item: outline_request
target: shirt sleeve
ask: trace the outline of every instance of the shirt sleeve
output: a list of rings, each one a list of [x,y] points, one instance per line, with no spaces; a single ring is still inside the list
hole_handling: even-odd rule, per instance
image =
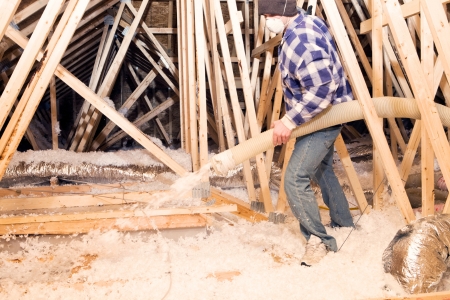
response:
[[[297,125],[307,122],[324,109],[329,106],[337,86],[333,77],[330,55],[321,47],[320,43],[313,44],[309,43],[306,47],[308,51],[303,52],[303,62],[297,68],[295,76],[299,82],[301,87],[301,93],[296,95],[295,103],[290,110],[286,112],[286,118]]]

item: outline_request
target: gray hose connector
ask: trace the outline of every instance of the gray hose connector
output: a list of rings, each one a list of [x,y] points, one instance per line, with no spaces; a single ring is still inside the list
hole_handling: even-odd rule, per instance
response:
[[[275,146],[272,141],[273,131],[274,130],[270,129],[234,147],[216,155],[211,158],[211,164],[217,174],[225,175],[237,165]],[[299,126],[292,131],[291,138],[295,138],[329,127],[340,124],[354,121],[364,119],[364,116],[358,101],[352,101],[330,106],[324,110],[310,121]],[[392,97],[380,97],[378,98],[373,98],[373,103],[378,116],[384,118],[403,118],[420,119],[421,115],[416,103],[415,99]],[[444,127],[450,127],[450,108],[436,103],[438,112]]]

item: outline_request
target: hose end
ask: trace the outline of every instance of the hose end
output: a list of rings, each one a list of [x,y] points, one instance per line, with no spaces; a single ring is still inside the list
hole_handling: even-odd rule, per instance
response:
[[[234,168],[235,166],[235,162],[233,158],[231,150],[227,150],[225,151],[213,156],[211,159],[211,164],[215,172],[219,175],[227,175],[228,171]]]

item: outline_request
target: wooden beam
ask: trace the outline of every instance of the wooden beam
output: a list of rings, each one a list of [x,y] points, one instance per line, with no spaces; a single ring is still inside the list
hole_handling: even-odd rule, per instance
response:
[[[203,5],[202,0],[194,0],[194,18],[196,57],[197,79],[197,97],[199,122],[199,130],[198,134],[199,138],[199,154],[200,167],[204,167],[208,162],[208,145],[207,122],[207,107],[206,90],[205,55],[205,44],[206,44],[204,32]],[[208,179],[204,180],[208,182]]]
[[[138,100],[155,78],[157,74],[153,69],[147,75],[137,87],[126,100],[122,105],[118,111],[124,111],[124,110],[128,111],[134,103]],[[95,150],[105,141],[109,134],[113,131],[116,126],[114,122],[110,120],[98,135],[96,139],[92,142],[91,150]]]
[[[133,122],[133,125],[139,128],[154,118],[159,114],[167,109],[173,105],[176,101],[172,98],[168,98],[168,99],[150,111]],[[127,132],[123,131],[118,131],[111,136],[100,146],[99,150],[105,150],[110,147],[128,134]]]
[[[267,215],[258,213],[250,209],[250,205],[247,203],[217,188],[211,187],[211,196],[205,200],[208,201],[215,201],[216,204],[237,204],[237,212],[231,212],[235,215],[245,219],[248,221],[252,222],[267,221],[268,219]]]
[[[384,11],[388,12],[387,15],[389,26],[394,37],[401,60],[406,71],[419,109],[421,114],[421,119],[431,140],[434,152],[437,158],[442,172],[446,180],[450,182],[450,161],[447,160],[450,155],[450,147],[446,138],[442,124],[438,116],[436,106],[434,102],[434,96],[431,90],[433,88],[423,81],[426,77],[420,63],[418,56],[411,39],[406,38],[407,27],[401,15],[401,11],[398,2],[394,4],[393,0],[386,0],[383,4]],[[444,13],[442,6],[437,8],[437,11],[430,12],[428,7],[429,3],[420,2],[426,14],[427,20],[438,20],[436,25],[443,26],[443,21],[441,17]],[[440,35],[435,33],[434,24],[430,24],[430,28],[440,55],[446,55],[442,50],[436,41],[440,39]],[[444,209],[444,213],[449,207],[450,201],[447,201]],[[445,23],[448,27],[448,22],[445,16]]]
[[[372,57],[372,97],[383,97],[383,65],[382,22],[382,9],[380,0],[371,0],[372,24]],[[384,176],[383,169],[381,162],[381,154],[378,150],[375,144],[373,146],[373,187],[374,191],[373,198],[373,208],[378,210],[381,209],[383,202],[383,196],[386,185],[383,180]],[[380,130],[383,131],[383,119],[379,118],[377,126],[380,126]]]
[[[214,1],[214,5],[217,28],[224,61],[225,72],[231,100],[232,109],[234,117],[236,131],[239,142],[242,142],[246,140],[243,125],[243,121],[241,115],[242,111],[238,102],[238,97],[235,84],[233,71],[230,59],[229,49],[225,29],[223,17],[220,3]],[[250,163],[248,160],[243,163],[244,172],[244,176],[250,201],[255,201],[256,197],[255,192],[252,175],[250,167]]]
[[[434,190],[434,153],[430,139],[425,128],[422,127],[421,134],[421,166],[422,200],[422,217],[434,215],[435,211]],[[433,89],[434,71],[433,73],[434,63],[434,47],[433,36],[431,33],[430,27],[428,24],[426,15],[421,4],[420,23],[420,41],[421,65],[423,69],[425,77],[424,79],[432,90]]]
[[[367,299],[370,300],[442,300],[449,299],[450,297],[450,292],[448,291],[444,291],[442,292],[422,293],[419,294],[409,295],[398,297],[377,298]]]
[[[233,212],[237,211],[237,205],[222,205],[200,206],[183,207],[150,209],[144,208],[138,208],[131,210],[130,208],[93,212],[66,213],[53,215],[49,215],[45,214],[41,215],[21,215],[4,218],[0,218],[0,225],[15,225],[29,223],[65,222],[68,221],[93,220],[104,219],[112,219],[138,217],[168,216],[173,215],[187,215],[211,213],[229,212]]]
[[[57,131],[57,126],[59,129],[59,124],[57,120],[57,105],[56,90],[56,86],[55,77],[53,76],[50,83],[50,93],[51,115],[51,124],[52,142],[52,146],[53,150],[57,150],[59,148],[58,143],[58,137],[59,133]]]
[[[352,47],[346,33],[345,29],[334,1],[328,0],[322,3],[330,24],[334,31],[337,44],[344,59],[343,63],[346,67],[347,73],[352,83],[353,90],[361,106],[365,120],[372,137],[373,141],[380,153],[383,153],[382,158],[383,168],[392,189],[396,201],[407,223],[413,221],[415,217],[402,182],[398,173],[396,165],[390,153],[390,149],[384,134],[378,125],[378,118],[368,90]]]
[[[127,51],[135,33],[135,32],[141,21],[143,14],[146,10],[149,0],[144,0],[141,4],[139,11],[128,30],[114,59],[109,69],[107,74],[98,91],[101,98],[108,97],[112,90],[120,69],[121,68]],[[101,114],[92,108],[92,113],[88,112],[88,116],[91,116],[77,149],[78,152],[86,150],[94,134],[100,120]]]
[[[63,234],[86,233],[93,230],[98,230],[103,232],[111,230],[126,231],[153,230],[175,228],[206,227],[206,221],[201,215],[172,215],[170,216],[137,217],[118,219],[83,220],[77,221],[58,222],[38,223],[28,223],[16,225],[0,225],[0,234],[14,234],[18,235],[29,234]]]
[[[245,56],[245,51],[242,38],[242,34],[239,22],[236,17],[237,13],[237,8],[234,0],[227,0],[233,31],[234,42],[240,62],[238,65],[243,85],[243,89],[246,108],[250,126],[250,132],[253,137],[260,133],[260,129],[258,127],[251,85],[248,67]],[[260,181],[261,195],[263,198],[266,213],[274,211],[272,201],[264,161],[264,157],[261,153],[256,156],[256,163],[258,175]]]
[[[5,172],[7,167],[31,121],[39,103],[49,84],[57,65],[58,65],[83,14],[89,1],[87,0],[71,0],[68,5],[66,11],[47,46],[40,66],[31,80],[22,96],[16,109],[0,141],[0,152],[2,153],[0,157],[0,178],[2,178]]]
[[[401,5],[401,11],[403,18],[407,18],[415,15],[419,13],[420,11],[420,1],[422,0],[414,0],[412,1]],[[372,30],[371,19],[369,19],[362,22],[361,21],[360,28],[360,34],[364,34],[367,33]],[[384,26],[388,25],[388,21],[387,18],[386,13],[387,12],[383,13],[382,25]],[[438,0],[443,4],[445,4],[450,2],[450,0]]]
[[[359,208],[361,212],[368,214],[370,211],[370,207],[369,207],[359,180],[356,172],[353,165],[349,154],[341,134],[337,138],[335,142],[335,147],[340,159],[341,163],[343,166],[349,180],[350,187],[356,199]]]
[[[7,29],[9,24],[13,18],[14,15],[21,1],[22,0],[2,0],[0,4],[0,10],[2,13],[2,18],[0,18],[0,41],[1,41]]]
[[[48,4],[49,0],[38,0],[33,3],[29,5],[25,8],[15,14],[12,20],[12,21],[18,25],[23,21],[25,20],[35,13],[43,8]]]
[[[167,143],[167,144],[171,144],[171,140],[160,120],[158,116],[156,116],[155,119],[156,123],[162,134]],[[129,65],[128,63],[128,69],[136,85],[138,86],[141,82],[130,63]],[[144,98],[151,112],[154,108],[152,104],[150,100],[146,94],[144,94]]]
[[[179,80],[179,76],[178,71],[173,62],[167,54],[167,53],[153,34],[150,30],[150,28],[144,23],[146,22],[142,22],[141,26],[147,34],[149,38],[159,52],[159,53],[165,60],[169,66],[169,70],[170,70],[172,75],[177,81]],[[135,16],[137,15],[137,11],[131,3],[132,2],[126,2],[126,5]]]
[[[20,92],[27,77],[34,64],[39,51],[42,47],[55,21],[59,11],[64,2],[63,0],[51,0],[49,5],[45,9],[36,27],[36,32],[31,37],[28,46],[26,47],[17,64],[15,69],[0,98],[0,106],[3,108],[0,111],[0,128],[2,128],[7,117],[20,93]],[[9,37],[8,31],[15,30],[9,27],[5,35]]]
[[[89,101],[108,118],[116,120],[117,125],[120,127],[145,148],[156,156],[159,160],[170,168],[179,175],[183,175],[188,172],[157,146],[149,140],[149,138],[136,128],[127,120],[120,115],[116,110],[112,108],[101,98],[97,95],[83,83],[74,76],[66,69],[58,64],[55,74],[57,76],[81,96],[86,98]],[[10,36],[20,47],[25,48],[29,40],[16,30],[14,36]],[[39,53],[38,60],[43,56],[43,52]]]
[[[110,54],[112,49],[116,31],[123,12],[125,5],[123,1],[120,6],[111,29],[103,50],[101,58],[97,67],[98,71],[91,77],[89,86],[92,90],[97,91],[101,76],[105,68],[106,62]],[[93,112],[93,110],[88,101],[85,100],[77,116],[76,122],[74,122],[74,127],[68,137],[67,142],[71,142],[69,150],[75,151],[79,145],[80,141],[83,136],[91,116]]]

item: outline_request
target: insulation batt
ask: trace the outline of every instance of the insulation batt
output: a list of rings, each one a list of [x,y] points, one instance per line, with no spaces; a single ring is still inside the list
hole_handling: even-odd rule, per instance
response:
[[[442,214],[422,218],[406,226],[398,231],[394,238],[384,252],[382,257],[385,272],[393,275],[403,287],[408,292],[412,294],[434,292],[446,271],[449,264],[450,230],[450,215]]]

